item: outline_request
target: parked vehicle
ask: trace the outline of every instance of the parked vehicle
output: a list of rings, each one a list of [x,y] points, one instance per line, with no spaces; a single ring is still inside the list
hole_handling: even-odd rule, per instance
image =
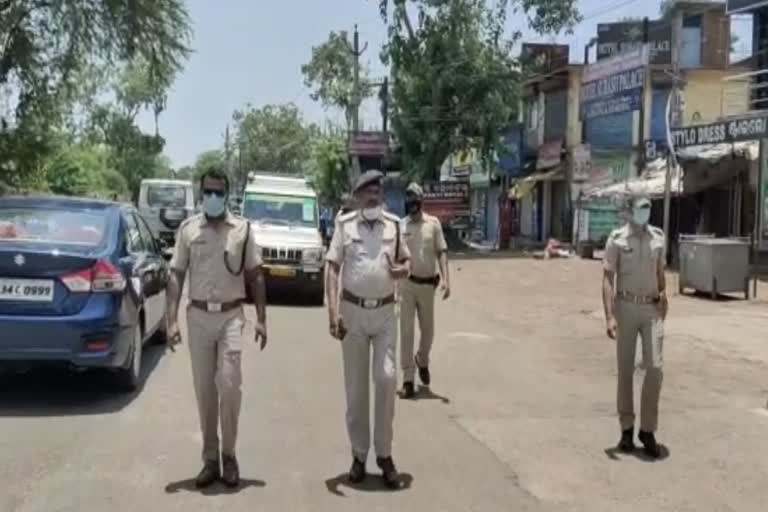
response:
[[[151,339],[161,340],[165,327],[165,290],[169,275],[168,264],[162,255],[162,246],[133,206],[85,198],[27,197],[0,197],[0,352],[0,367],[58,365],[80,368],[109,368],[115,372],[120,386],[127,390],[135,390],[140,382],[143,345]]]
[[[263,249],[263,256],[267,274],[267,283],[270,288],[292,287],[309,298],[313,304],[323,305],[324,299],[324,243],[320,232],[318,202],[316,194],[303,179],[266,175],[251,175],[243,199],[242,214],[251,221],[257,241]]]
[[[168,180],[149,179],[141,181],[138,207],[141,215],[148,223],[155,237],[165,240],[169,245],[173,245],[176,231],[183,221],[195,213],[195,198],[193,185],[190,181],[176,180]]]

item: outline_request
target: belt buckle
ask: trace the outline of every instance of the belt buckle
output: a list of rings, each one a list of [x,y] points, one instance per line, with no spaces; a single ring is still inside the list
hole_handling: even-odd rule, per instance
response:
[[[377,307],[378,307],[379,301],[380,300],[374,299],[363,299],[362,304],[363,308],[366,309],[373,309]]]
[[[222,303],[207,302],[207,308],[206,306],[207,311],[213,313],[217,313],[222,311]]]

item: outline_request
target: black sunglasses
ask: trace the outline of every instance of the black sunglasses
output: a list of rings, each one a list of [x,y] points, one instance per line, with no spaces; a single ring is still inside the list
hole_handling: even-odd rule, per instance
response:
[[[203,195],[208,196],[213,196],[224,197],[226,194],[226,192],[222,190],[215,190],[207,189],[202,191]]]

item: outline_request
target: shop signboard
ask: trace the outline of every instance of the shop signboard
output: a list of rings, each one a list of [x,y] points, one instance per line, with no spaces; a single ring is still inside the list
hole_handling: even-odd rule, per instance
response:
[[[432,181],[423,183],[424,193],[423,207],[426,212],[437,217],[443,225],[455,227],[468,226],[471,213],[470,198],[470,184],[466,182],[446,182]]]
[[[585,68],[582,77],[580,118],[586,120],[610,115],[638,110],[641,108],[648,60],[648,46],[644,45],[636,49],[606,59]]]
[[[572,180],[576,182],[581,182],[588,181],[590,177],[592,164],[591,152],[591,148],[589,144],[583,144],[574,147],[572,151]]]
[[[502,143],[502,148],[499,154],[499,168],[509,176],[514,177],[519,177],[522,173],[523,130],[519,125],[509,129],[504,133]]]
[[[704,145],[711,145],[756,140],[768,137],[768,115],[759,116],[720,121],[715,123],[678,128],[671,131],[674,148],[681,148]]]
[[[521,50],[521,62],[533,72],[538,73],[547,73],[564,67],[569,64],[569,59],[570,45],[531,43],[523,43]]]
[[[349,153],[356,156],[377,157],[383,157],[387,154],[389,147],[389,138],[387,133],[374,131],[360,131],[356,132],[350,132],[349,147]]]
[[[727,0],[726,5],[726,13],[731,14],[751,11],[768,5],[768,0]]]
[[[539,148],[536,169],[539,170],[550,169],[560,164],[562,160],[563,144],[562,138],[554,141],[545,143]]]
[[[598,24],[597,29],[598,34],[597,53],[598,61],[642,47],[643,43],[643,21],[638,21]],[[671,63],[672,47],[672,26],[670,22],[662,20],[649,22],[649,64],[664,65]]]

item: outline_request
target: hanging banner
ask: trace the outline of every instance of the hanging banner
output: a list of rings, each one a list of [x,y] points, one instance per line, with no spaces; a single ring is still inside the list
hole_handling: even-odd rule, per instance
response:
[[[560,164],[562,160],[563,139],[559,139],[554,141],[545,143],[539,148],[536,169],[541,170],[552,168]]]
[[[585,68],[582,75],[582,85],[580,95],[580,119],[587,120],[618,113],[635,111],[641,109],[648,58],[648,45],[633,50],[598,62]]]
[[[591,173],[592,160],[591,157],[591,148],[589,144],[583,144],[575,147],[572,150],[572,180],[576,182],[581,182],[589,180]]]
[[[768,116],[761,116],[720,122],[704,125],[690,126],[672,130],[672,137],[675,148],[680,148],[703,145],[709,145],[756,140],[768,137]]]

